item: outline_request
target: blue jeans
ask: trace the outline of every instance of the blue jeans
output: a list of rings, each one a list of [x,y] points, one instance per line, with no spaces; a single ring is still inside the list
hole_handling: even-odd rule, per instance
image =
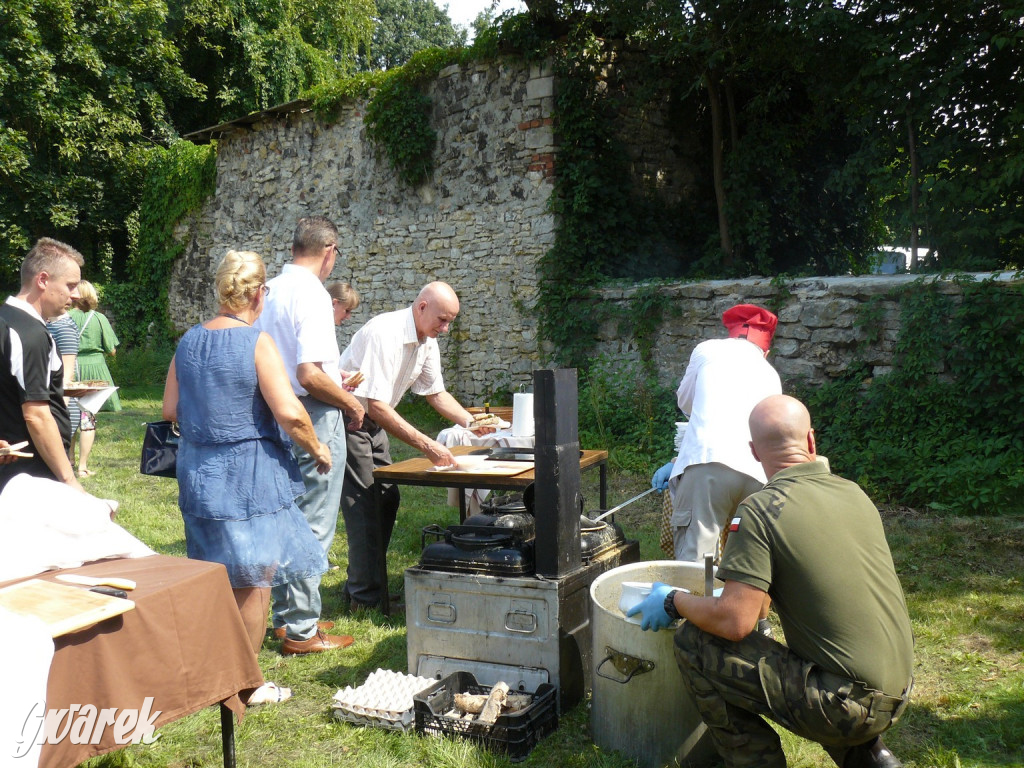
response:
[[[345,472],[347,448],[343,415],[339,409],[310,397],[299,398],[309,414],[318,439],[330,449],[332,460],[331,472],[322,475],[317,472],[314,458],[294,443],[291,450],[298,462],[305,485],[305,492],[296,502],[326,554],[330,549],[335,534]],[[320,575],[277,586],[272,589],[274,627],[285,627],[287,637],[296,640],[305,640],[315,636],[322,607],[320,590]]]

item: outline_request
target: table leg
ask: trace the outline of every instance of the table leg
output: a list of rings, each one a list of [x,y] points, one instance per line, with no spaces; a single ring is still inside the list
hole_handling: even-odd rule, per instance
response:
[[[224,768],[235,768],[236,762],[234,730],[234,716],[231,710],[221,702],[220,708],[223,760]]]
[[[374,492],[376,515],[378,522],[378,529],[377,533],[378,541],[378,549],[381,553],[380,564],[380,576],[383,587],[383,594],[381,602],[381,608],[385,616],[390,616],[390,602],[386,555],[384,548],[384,523],[382,512],[384,491],[382,482],[374,481]]]
[[[603,510],[608,509],[607,496],[607,464],[603,462],[599,466],[599,508]]]
[[[466,493],[465,489],[461,488],[457,488],[459,503],[459,520],[460,524],[464,523],[467,516]]]

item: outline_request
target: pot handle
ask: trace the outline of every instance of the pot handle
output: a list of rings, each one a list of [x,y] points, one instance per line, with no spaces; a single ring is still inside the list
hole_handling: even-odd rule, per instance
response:
[[[445,529],[435,523],[428,525],[421,529],[421,548],[425,548],[427,543],[428,536],[433,536],[437,540],[443,539],[445,534]]]
[[[655,662],[632,656],[606,645],[605,650],[607,656],[595,667],[595,674],[601,677],[620,684],[626,684],[634,677],[654,670],[656,666]],[[616,671],[625,676],[625,679],[620,679],[602,672],[602,668],[607,662],[611,662]]]

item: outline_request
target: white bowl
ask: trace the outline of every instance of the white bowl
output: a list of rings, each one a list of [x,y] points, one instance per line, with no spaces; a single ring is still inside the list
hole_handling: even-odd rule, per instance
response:
[[[651,594],[652,583],[636,582],[623,582],[621,585],[622,591],[618,607],[627,622],[639,625],[642,621],[642,615],[638,613],[632,617],[626,616],[627,612]]]

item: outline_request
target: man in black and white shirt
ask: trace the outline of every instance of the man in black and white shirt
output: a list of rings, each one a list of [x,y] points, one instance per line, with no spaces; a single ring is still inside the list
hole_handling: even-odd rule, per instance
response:
[[[0,490],[16,474],[22,473],[57,480],[84,492],[76,477],[68,457],[71,435],[69,412],[63,398],[63,364],[55,343],[45,327],[46,320],[63,312],[76,296],[84,260],[79,252],[67,244],[48,238],[41,238],[26,256],[21,267],[21,289],[0,307],[0,318],[6,325],[0,362],[0,422],[10,443],[29,442],[23,451],[33,453],[33,457],[0,467]]]

